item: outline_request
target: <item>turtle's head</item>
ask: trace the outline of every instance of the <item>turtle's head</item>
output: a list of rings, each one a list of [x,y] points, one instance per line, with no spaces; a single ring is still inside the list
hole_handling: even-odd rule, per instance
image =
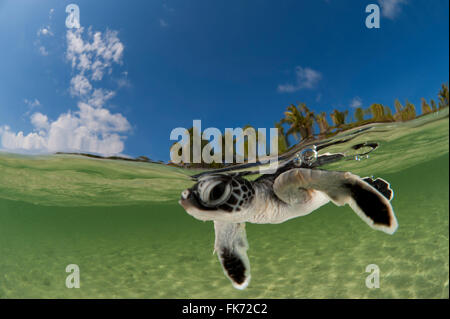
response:
[[[242,177],[220,174],[214,174],[201,177],[196,184],[192,187],[183,191],[179,203],[187,212],[187,213],[200,220],[227,220],[231,219],[230,213],[239,211],[253,199],[254,191],[251,183]]]

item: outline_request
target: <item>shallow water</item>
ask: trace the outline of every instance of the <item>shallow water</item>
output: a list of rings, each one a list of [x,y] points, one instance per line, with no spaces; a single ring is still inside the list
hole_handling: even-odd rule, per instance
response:
[[[181,191],[192,184],[188,176],[195,172],[154,164],[92,159],[69,155],[27,156],[0,153],[0,298],[449,298],[449,135],[448,109],[440,113],[420,118],[408,123],[374,125],[368,130],[360,133],[350,142],[327,148],[320,152],[345,152],[351,156],[350,147],[360,142],[375,141],[381,145],[364,160],[344,160],[328,165],[325,169],[348,170],[362,176],[382,177],[390,182],[395,192],[393,204],[399,224],[399,230],[392,236],[371,229],[348,207],[339,207],[329,204],[309,215],[276,225],[247,225],[252,279],[248,289],[241,291],[232,288],[213,252],[214,232],[212,223],[198,221],[187,215],[177,203]],[[68,289],[65,285],[67,264],[76,264],[80,267],[81,289]],[[365,284],[368,274],[365,270],[368,264],[377,264],[380,270],[380,289],[368,289]]]

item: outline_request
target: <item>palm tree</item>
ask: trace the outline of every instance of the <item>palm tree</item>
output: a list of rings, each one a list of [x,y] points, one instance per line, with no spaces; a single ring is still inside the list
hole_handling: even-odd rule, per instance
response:
[[[405,120],[403,114],[403,106],[399,100],[397,98],[394,103],[395,111],[396,109],[396,114],[394,116],[394,120],[397,121],[403,121]]]
[[[314,134],[314,128],[313,130],[314,120],[315,116],[313,111],[310,111],[306,104],[302,103],[300,106],[301,110],[305,113],[306,117],[305,125],[307,132],[307,138],[312,137]]]
[[[313,123],[314,113],[309,110],[304,103],[300,103],[298,107],[291,105],[287,107],[287,111],[284,113],[285,117],[281,121],[282,124],[286,123],[290,126],[286,134],[287,135],[293,135],[295,139],[299,140],[298,135],[303,139],[313,136]]]
[[[416,117],[416,113],[414,104],[410,103],[407,99],[405,106],[404,106],[396,99],[395,101],[395,105],[396,113],[394,116],[395,121],[405,121],[413,119]]]
[[[405,110],[405,111],[407,115],[407,119],[410,120],[416,118],[416,114],[415,105],[411,103],[407,100],[406,99]]]
[[[421,108],[422,114],[424,114],[431,113],[432,111],[431,107],[430,106],[423,97],[421,100]]]
[[[449,92],[448,85],[443,83],[441,89],[438,94],[439,100],[439,109],[442,109],[446,107],[449,107]]]
[[[394,121],[394,120],[391,109],[389,106],[384,106],[384,120],[390,121]]]
[[[345,124],[345,120],[348,114],[348,110],[341,112],[336,109],[335,109],[331,115],[330,115],[333,121],[335,127],[339,129],[340,128]]]
[[[437,110],[436,102],[432,99],[431,100],[431,104],[432,112],[436,112]]]
[[[321,112],[320,114],[314,116],[314,118],[319,128],[319,132],[321,136],[322,135],[326,134],[329,130],[329,125],[326,118],[326,114],[325,112]]]
[[[383,121],[385,117],[384,111],[384,107],[382,104],[374,103],[369,108],[372,115],[374,121],[379,122],[379,121]]]
[[[282,153],[286,152],[289,147],[289,145],[287,137],[284,131],[284,127],[282,125],[281,121],[276,123],[275,124],[275,128],[279,129],[278,130],[278,150],[279,154],[284,154]]]
[[[360,107],[358,107],[355,111],[354,116],[356,120],[357,123],[365,121],[364,120],[364,110]]]

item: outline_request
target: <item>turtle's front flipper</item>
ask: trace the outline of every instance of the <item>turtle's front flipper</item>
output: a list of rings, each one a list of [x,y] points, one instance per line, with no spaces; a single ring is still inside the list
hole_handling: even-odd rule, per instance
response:
[[[234,287],[238,289],[244,289],[248,286],[250,279],[250,266],[248,257],[246,252],[248,246],[245,229],[245,223],[234,223],[218,221],[214,221],[215,235],[215,244],[214,248],[217,253],[225,274],[231,281]]]
[[[305,189],[312,189],[320,191],[326,194],[332,202],[339,206],[347,204],[371,227],[374,229],[383,231],[389,234],[393,234],[396,230],[398,226],[395,214],[389,201],[391,193],[384,195],[369,183],[357,176],[348,172],[341,172],[311,169],[296,168],[298,169],[292,169],[280,175],[275,182],[274,189],[278,184],[285,185],[295,185],[300,188]]]
[[[363,178],[364,181],[372,186],[376,189],[381,193],[390,201],[393,199],[394,194],[388,182],[381,178],[378,178],[374,180],[370,177],[367,177]]]

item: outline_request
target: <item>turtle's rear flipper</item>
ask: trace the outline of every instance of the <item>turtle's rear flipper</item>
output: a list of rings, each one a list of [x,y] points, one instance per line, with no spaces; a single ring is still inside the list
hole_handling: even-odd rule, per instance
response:
[[[393,234],[396,230],[398,226],[393,209],[388,199],[393,195],[387,193],[388,187],[384,186],[380,186],[381,190],[386,190],[385,196],[376,188],[372,186],[370,182],[366,181],[355,175],[348,172],[341,172],[312,169],[314,170],[299,168],[290,170],[280,175],[275,183],[295,185],[301,188],[319,190],[328,196],[333,203],[339,206],[347,204],[373,229],[380,230],[389,234]]]
[[[232,223],[228,222],[214,221],[215,235],[215,244],[214,248],[216,253],[217,253],[225,274],[231,281],[234,287],[238,289],[244,289],[248,286],[250,279],[250,265],[246,251],[248,246],[245,229],[245,223]]]

